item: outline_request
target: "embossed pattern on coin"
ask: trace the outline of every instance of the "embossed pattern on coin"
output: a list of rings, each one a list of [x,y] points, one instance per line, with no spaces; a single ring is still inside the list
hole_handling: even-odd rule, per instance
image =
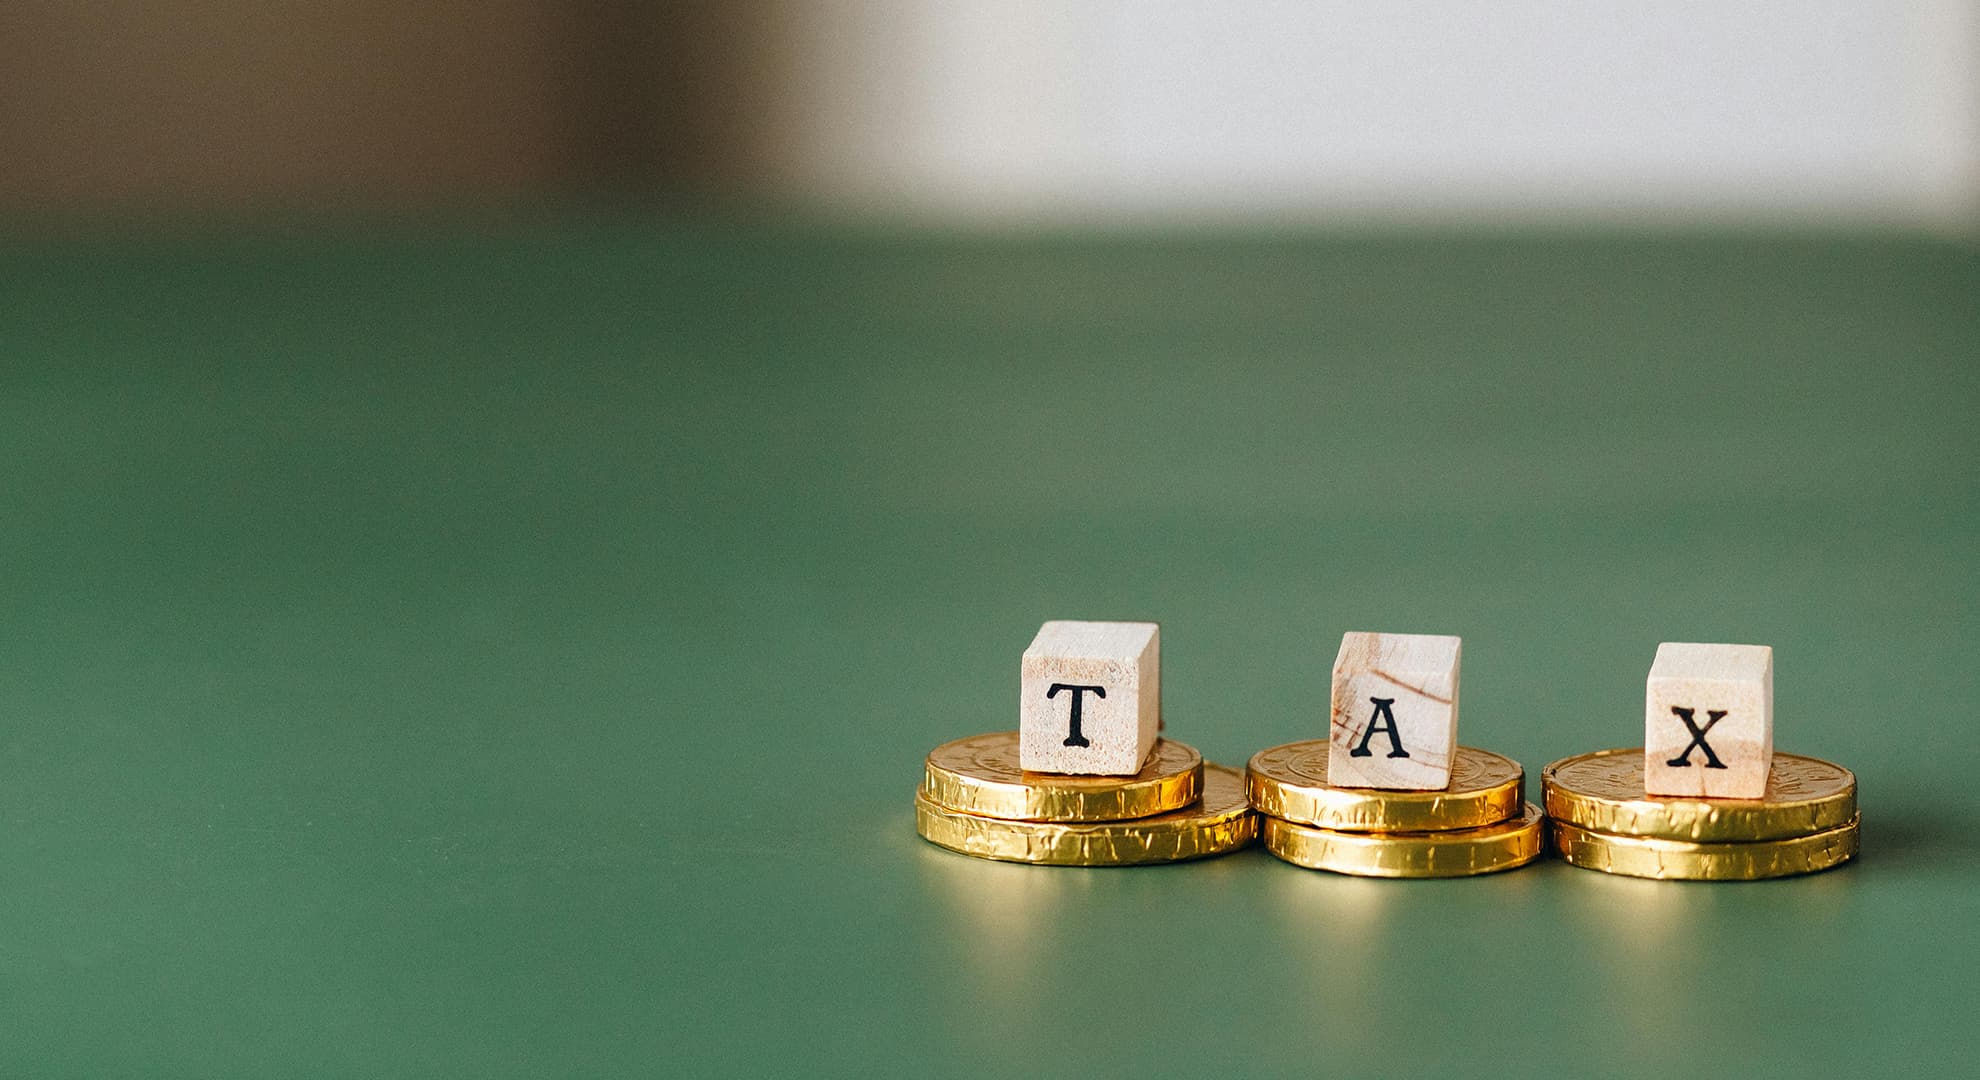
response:
[[[1613,749],[1558,760],[1543,769],[1543,799],[1548,816],[1585,829],[1614,834],[1707,843],[1760,841],[1804,836],[1843,825],[1857,816],[1856,781],[1850,770],[1820,759],[1776,752],[1764,797],[1757,799],[1712,799],[1645,795],[1642,749]]]
[[[1213,763],[1204,767],[1204,788],[1202,802],[1185,809],[1138,820],[1071,824],[997,819],[966,814],[933,802],[924,791],[916,795],[917,831],[933,843],[968,855],[995,860],[1066,866],[1118,866],[1180,861],[1227,853],[1249,844],[1256,837],[1257,819],[1245,799],[1242,773]]]
[[[1188,745],[1168,739],[1159,740],[1145,768],[1134,776],[1081,776],[1024,772],[1019,766],[1018,733],[1013,731],[974,736],[938,746],[927,758],[923,791],[936,804],[967,813],[1006,819],[1038,821],[1108,821],[1145,817],[1179,809],[1195,802],[1201,791],[1203,768],[1201,756]]]
[[[1859,821],[1854,819],[1843,825],[1805,836],[1747,843],[1700,843],[1645,837],[1622,836],[1584,829],[1563,821],[1550,821],[1549,831],[1552,842],[1565,861],[1575,866],[1621,875],[1667,880],[1756,880],[1812,873],[1836,866],[1854,857],[1859,851]]]
[[[1472,876],[1510,869],[1535,861],[1544,851],[1543,820],[1539,807],[1528,802],[1519,818],[1478,828],[1427,832],[1375,833],[1321,829],[1267,817],[1260,818],[1260,836],[1268,850],[1283,860],[1304,867],[1358,876],[1408,878]]]
[[[1259,751],[1248,765],[1248,790],[1254,807],[1267,815],[1296,823],[1343,831],[1415,831],[1480,827],[1519,816],[1523,803],[1523,769],[1518,763],[1497,754],[1470,747],[1459,747],[1454,760],[1451,787],[1436,791],[1336,788],[1328,784],[1329,741],[1307,740]]]

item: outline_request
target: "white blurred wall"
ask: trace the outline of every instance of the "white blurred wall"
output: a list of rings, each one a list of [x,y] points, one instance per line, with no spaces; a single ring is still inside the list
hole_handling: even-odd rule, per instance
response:
[[[1546,219],[1818,218],[1970,228],[1980,214],[1980,5],[1966,0],[1781,0],[1623,5],[1529,0],[1411,3],[991,2],[987,0],[818,0],[788,6],[785,183],[841,205],[992,219],[1324,217]]]

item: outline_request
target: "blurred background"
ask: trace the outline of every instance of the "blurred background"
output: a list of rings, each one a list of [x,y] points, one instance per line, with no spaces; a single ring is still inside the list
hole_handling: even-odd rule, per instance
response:
[[[1313,218],[1558,220],[1815,219],[1969,231],[1980,207],[1980,7],[1965,1],[1675,3],[1619,8],[1535,0],[1508,3],[1042,4],[900,0],[684,4],[599,0],[342,0],[273,4],[228,0],[14,0],[0,18],[0,209],[13,213],[234,211],[238,208],[719,195],[967,222]]]
[[[0,0],[0,1077],[880,1075],[995,1071],[1103,1075],[1473,1075],[1492,1067],[1612,1076],[1972,1075],[1980,930],[1980,424],[1980,5],[1942,0],[1675,3],[635,3],[617,0]],[[1256,850],[1186,868],[1052,873],[958,857],[915,836],[909,793],[933,745],[1014,724],[1017,656],[1047,618],[1161,620],[1166,730],[1225,765],[1325,730],[1330,660],[1350,628],[1463,635],[1464,740],[1524,762],[1530,795],[1547,761],[1640,738],[1645,674],[1661,640],[1774,645],[1779,748],[1845,763],[1862,780],[1865,856],[1848,870],[1756,887],[1662,887],[1549,864],[1466,882],[1379,883],[1294,870]]]

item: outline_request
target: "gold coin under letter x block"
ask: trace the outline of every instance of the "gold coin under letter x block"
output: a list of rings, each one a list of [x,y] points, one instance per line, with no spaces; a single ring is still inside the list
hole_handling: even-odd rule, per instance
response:
[[[1763,798],[1749,800],[1650,795],[1644,789],[1644,751],[1630,748],[1594,752],[1556,761],[1543,770],[1544,809],[1550,818],[1594,832],[1699,843],[1745,842],[1797,838],[1841,826],[1858,817],[1855,775],[1838,764],[1800,755],[1776,752]]]
[[[1697,843],[1656,838],[1615,835],[1584,829],[1564,821],[1550,820],[1549,827],[1553,845],[1570,865],[1615,874],[1664,880],[1756,880],[1812,873],[1837,866],[1855,857],[1860,848],[1859,819],[1852,819],[1844,824],[1804,836],[1752,842]]]

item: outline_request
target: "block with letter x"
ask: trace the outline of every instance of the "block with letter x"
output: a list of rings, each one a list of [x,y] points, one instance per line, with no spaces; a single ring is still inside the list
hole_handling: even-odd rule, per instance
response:
[[[1333,668],[1328,779],[1330,786],[1429,791],[1449,787],[1456,742],[1461,639],[1453,636],[1352,632],[1345,634]]]
[[[1045,623],[1024,653],[1021,666],[1020,765],[1024,770],[1063,774],[1130,775],[1140,771],[1156,744],[1160,720],[1158,624],[1138,622],[1053,621]]]
[[[1773,685],[1771,648],[1766,646],[1667,642],[1660,645],[1647,681],[1645,732],[1645,794],[1715,798],[1759,798],[1764,795],[1771,766]]]

